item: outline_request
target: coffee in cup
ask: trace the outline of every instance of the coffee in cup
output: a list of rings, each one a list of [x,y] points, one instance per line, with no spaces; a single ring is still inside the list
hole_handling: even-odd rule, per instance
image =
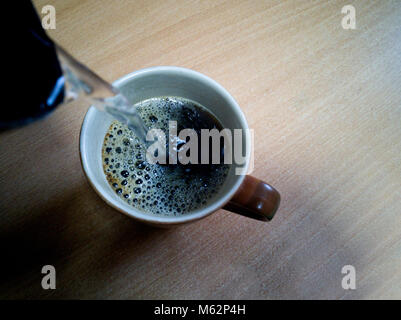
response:
[[[146,156],[147,146],[124,124],[113,120],[105,136],[102,151],[103,169],[110,186],[121,199],[138,210],[159,215],[182,215],[204,206],[217,195],[227,176],[230,165],[222,163],[214,164],[210,161],[204,165],[200,162],[183,164],[178,161],[174,163],[148,163]],[[203,129],[209,130],[216,129],[220,132],[223,128],[219,120],[208,110],[196,102],[181,97],[156,97],[136,103],[134,107],[149,129],[158,129],[168,134],[170,123],[176,123],[177,134],[184,129],[191,129],[199,138]],[[221,143],[220,148],[220,154],[224,153],[223,148],[225,144]],[[196,150],[200,160],[201,150]],[[172,149],[172,145],[167,144],[167,148]],[[185,146],[185,141],[180,141]],[[180,149],[180,143],[176,147]]]

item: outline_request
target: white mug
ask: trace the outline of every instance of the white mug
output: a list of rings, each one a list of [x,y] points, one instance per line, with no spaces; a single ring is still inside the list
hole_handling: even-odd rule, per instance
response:
[[[251,139],[249,135],[243,135],[243,140],[245,153],[245,163],[240,166],[235,164],[230,165],[229,172],[219,192],[202,207],[182,215],[173,216],[157,215],[139,210],[122,200],[114,191],[109,184],[103,171],[102,158],[102,146],[105,135],[113,119],[110,115],[91,106],[86,114],[81,128],[80,139],[80,151],[82,167],[92,187],[107,204],[130,217],[155,226],[170,226],[190,222],[203,218],[221,208],[226,209],[250,217],[266,221],[271,219],[277,210],[280,200],[280,195],[273,187],[255,178],[245,175],[250,162]],[[221,123],[223,128],[234,129],[249,129],[244,115],[234,98],[218,83],[206,76],[195,71],[178,67],[167,67],[163,66],[144,69],[128,74],[113,83],[128,99],[133,104],[151,98],[165,96],[182,97],[196,102],[208,109]],[[244,174],[238,174],[239,166]]]

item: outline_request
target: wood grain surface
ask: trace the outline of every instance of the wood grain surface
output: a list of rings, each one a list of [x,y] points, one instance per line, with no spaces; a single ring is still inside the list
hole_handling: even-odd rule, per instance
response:
[[[0,298],[47,299],[160,299],[206,298],[301,299],[401,299],[401,1],[286,0],[282,1],[178,1],[138,0],[126,1],[38,0],[33,2],[39,13],[43,5],[52,4],[56,9],[56,29],[48,32],[50,36],[105,79],[111,81],[140,68],[159,65],[174,65],[194,69],[218,81],[237,99],[255,133],[255,168],[253,175],[275,186],[282,195],[281,207],[271,223],[256,221],[221,210],[199,222],[171,229],[156,229],[139,224],[109,207],[95,194],[84,177],[79,161],[78,140],[80,127],[88,105],[81,101],[59,107],[52,115],[29,126],[0,134],[0,239],[1,267]],[[57,290],[41,289],[41,267],[48,264],[54,265],[57,272]],[[343,30],[341,7],[351,3],[356,9],[356,30]],[[344,290],[341,285],[343,265],[353,265],[356,270],[356,290]]]

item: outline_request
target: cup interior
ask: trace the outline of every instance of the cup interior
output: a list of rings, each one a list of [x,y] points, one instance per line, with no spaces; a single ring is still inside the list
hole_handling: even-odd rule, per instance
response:
[[[210,111],[220,121],[224,128],[235,129],[248,129],[245,118],[237,103],[226,90],[213,80],[197,72],[187,69],[175,67],[154,67],[134,72],[123,77],[113,83],[128,99],[133,104],[151,98],[162,96],[174,96],[189,99],[199,103]],[[223,185],[219,191],[205,206],[180,216],[170,216],[156,215],[138,210],[122,200],[110,186],[103,171],[101,152],[104,137],[113,119],[110,115],[100,111],[91,106],[85,116],[81,130],[80,139],[80,152],[83,169],[90,183],[98,194],[110,205],[121,212],[129,216],[151,224],[177,224],[199,219],[224,206],[234,194],[243,181],[244,175],[235,174],[235,169],[239,166],[234,164],[230,166],[228,175]],[[241,166],[244,173],[249,163],[249,152],[245,146],[250,143],[248,135],[243,135],[243,143],[246,154],[246,163]]]

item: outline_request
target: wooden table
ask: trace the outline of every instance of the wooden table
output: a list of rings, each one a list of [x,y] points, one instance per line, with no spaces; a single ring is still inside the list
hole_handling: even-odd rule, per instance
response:
[[[56,7],[56,30],[49,30],[49,35],[109,82],[135,70],[156,65],[175,65],[194,69],[217,80],[237,99],[255,133],[255,176],[268,181],[282,193],[282,205],[271,224],[255,221],[221,210],[199,222],[172,229],[155,229],[137,223],[109,207],[94,192],[84,177],[79,161],[78,140],[80,127],[88,105],[80,102],[62,106],[46,119],[20,129],[0,134],[0,206],[1,298],[105,298],[109,299],[142,298],[166,299],[199,298],[310,299],[401,298],[401,1],[313,1],[146,1],[62,1],[36,0],[35,5],[39,13],[43,5],[52,4]],[[48,264],[55,266],[57,274],[57,290],[43,290],[41,268]],[[343,30],[341,7],[350,3],[356,8],[356,30]],[[353,265],[356,271],[356,290],[343,290],[341,283],[344,276],[341,272],[344,265]]]

